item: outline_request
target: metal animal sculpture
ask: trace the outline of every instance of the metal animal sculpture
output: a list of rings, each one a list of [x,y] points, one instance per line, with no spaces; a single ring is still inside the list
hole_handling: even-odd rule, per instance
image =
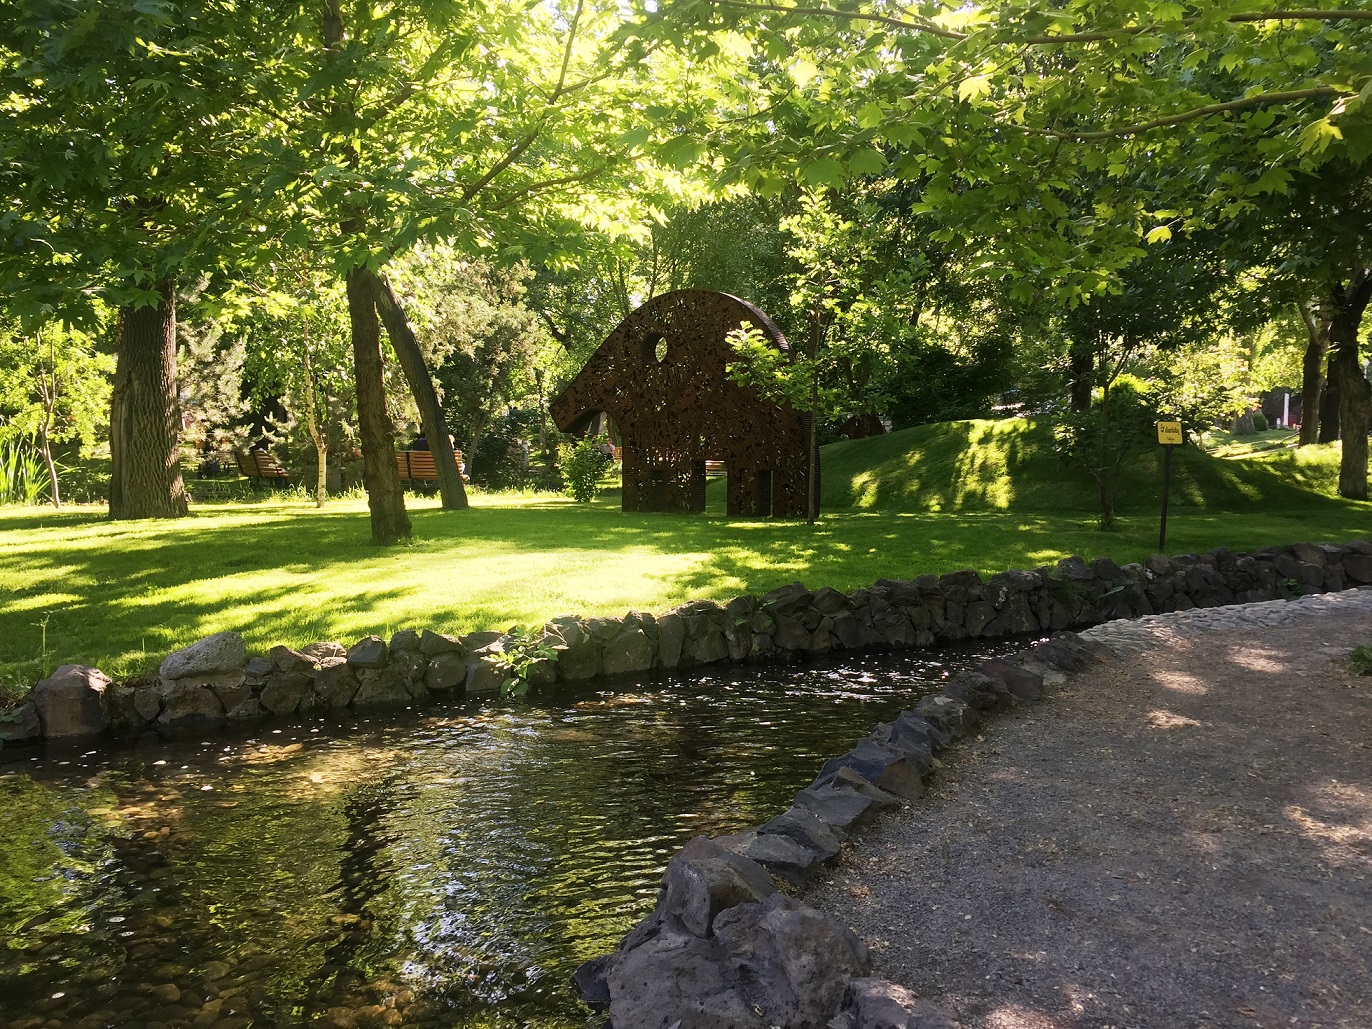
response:
[[[774,403],[728,378],[725,366],[735,358],[726,335],[748,321],[786,354],[790,345],[770,318],[751,304],[728,294],[703,290],[681,290],[660,295],[634,311],[616,327],[550,407],[554,421],[563,432],[582,431],[600,411],[609,415],[620,432],[623,450],[623,510],[628,511],[704,511],[707,461],[722,461],[727,477],[728,514],[806,517],[809,419],[787,405]]]

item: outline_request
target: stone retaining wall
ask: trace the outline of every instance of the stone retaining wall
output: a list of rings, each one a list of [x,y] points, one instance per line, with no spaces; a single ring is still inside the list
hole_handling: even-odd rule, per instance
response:
[[[116,684],[96,668],[63,664],[0,723],[0,739],[8,742],[154,730],[172,735],[269,717],[298,717],[493,693],[508,685],[519,668],[532,686],[733,661],[781,661],[838,651],[934,646],[953,641],[1084,627],[1115,618],[1290,597],[1372,583],[1372,542],[1343,544],[1298,543],[1242,555],[1220,550],[1120,566],[1110,559],[1065,558],[1053,567],[1002,572],[985,580],[974,570],[879,582],[850,594],[793,583],[761,596],[742,596],[724,603],[696,599],[660,615],[632,611],[623,618],[558,617],[527,639],[483,631],[456,637],[428,630],[397,632],[387,641],[372,635],[348,647],[332,642],[314,643],[298,651],[279,645],[265,655],[249,655],[237,633],[220,633],[166,657],[155,675]]]

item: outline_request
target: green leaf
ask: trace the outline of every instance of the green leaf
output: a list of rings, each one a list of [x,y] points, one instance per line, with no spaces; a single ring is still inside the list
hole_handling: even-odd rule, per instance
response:
[[[707,151],[705,145],[689,137],[683,136],[669,141],[658,149],[656,157],[659,162],[675,168],[686,168],[698,162]]]
[[[878,150],[870,148],[857,152],[849,157],[848,163],[849,169],[854,173],[860,175],[877,175],[881,173],[887,164],[886,157]]]
[[[1172,236],[1172,232],[1171,228],[1165,225],[1160,225],[1149,231],[1145,237],[1145,241],[1150,244],[1169,241]]]
[[[800,177],[803,182],[810,185],[840,186],[846,178],[843,165],[836,159],[826,157],[803,165],[800,170]]]
[[[991,86],[991,76],[989,74],[968,77],[959,84],[957,93],[960,100],[971,101],[990,92]]]
[[[1252,185],[1252,193],[1280,194],[1287,192],[1288,184],[1291,178],[1291,174],[1289,170],[1279,167],[1271,167]]]
[[[878,126],[885,120],[885,111],[879,104],[869,101],[861,106],[857,112],[856,117],[859,128],[873,128]]]

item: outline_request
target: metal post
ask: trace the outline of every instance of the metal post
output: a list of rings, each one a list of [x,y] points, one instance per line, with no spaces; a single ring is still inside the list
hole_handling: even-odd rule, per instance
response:
[[[1170,445],[1164,445],[1164,472],[1162,496],[1162,503],[1159,542],[1158,549],[1159,554],[1165,554],[1167,518],[1170,487],[1170,473],[1172,454],[1174,447]]]

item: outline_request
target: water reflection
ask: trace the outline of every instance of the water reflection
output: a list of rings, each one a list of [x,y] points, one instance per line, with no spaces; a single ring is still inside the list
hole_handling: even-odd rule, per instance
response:
[[[263,729],[257,739],[130,747],[102,754],[7,752],[0,780],[0,1024],[26,1029],[43,1025],[125,1025],[133,1021],[230,1027],[256,1024],[554,1026],[594,1025],[566,981],[576,964],[607,949],[651,907],[666,858],[694,834],[734,831],[774,815],[823,762],[973,657],[888,655],[827,665],[726,672],[567,694],[526,706],[458,709],[387,723]]]

